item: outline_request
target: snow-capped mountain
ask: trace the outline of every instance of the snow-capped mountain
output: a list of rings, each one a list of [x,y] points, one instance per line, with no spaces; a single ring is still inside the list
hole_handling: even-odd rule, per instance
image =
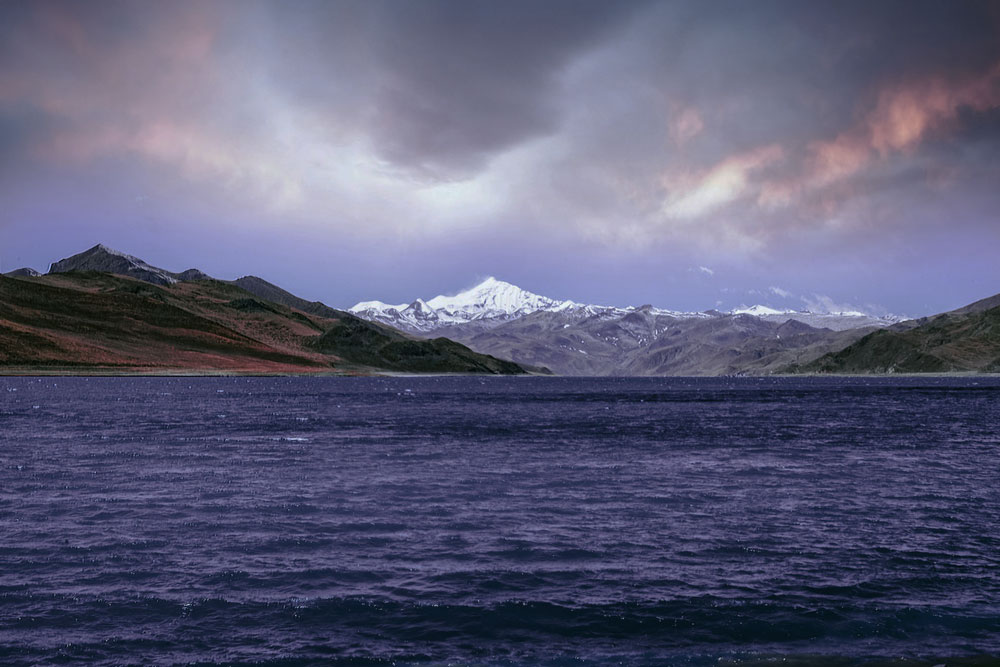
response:
[[[578,305],[571,301],[559,301],[529,292],[507,282],[490,277],[474,287],[453,296],[438,295],[426,303],[430,307],[456,319],[468,320],[501,317],[510,318],[541,310],[558,311],[574,308]]]
[[[623,307],[583,304],[568,300],[558,300],[536,294],[504,281],[490,277],[475,286],[452,296],[439,295],[428,300],[418,299],[408,304],[389,304],[379,301],[363,301],[350,308],[349,312],[364,318],[415,333],[425,333],[473,323],[484,329],[540,312],[565,314],[570,321],[591,317],[619,319],[636,312],[679,319],[688,319],[748,315],[778,323],[794,319],[815,327],[841,330],[872,326],[888,326],[901,320],[894,317],[876,317],[860,312],[817,313],[787,309],[777,309],[764,305],[742,306],[731,311],[684,312],[657,308],[648,305]]]
[[[453,296],[439,295],[427,301],[419,298],[409,304],[387,304],[380,301],[366,301],[357,304],[348,310],[359,316],[393,325],[401,324],[420,329],[487,319],[509,319],[541,310],[563,310],[577,306],[572,301],[558,301],[529,292],[509,283],[490,277],[477,285]]]
[[[729,311],[679,312],[646,305],[625,307],[585,304],[541,296],[495,278],[489,278],[474,287],[451,296],[439,296],[396,305],[375,301],[361,302],[349,310],[356,315],[425,337],[443,336],[462,343],[479,352],[567,375],[716,375],[740,373],[767,374],[842,349],[875,328],[894,324],[897,318],[876,318],[860,312],[818,313],[777,308],[760,304],[740,307]]]
[[[632,307],[623,308],[578,303],[570,300],[558,300],[536,294],[504,281],[490,277],[475,286],[452,296],[440,295],[426,301],[418,299],[409,304],[390,305],[380,301],[359,302],[348,311],[363,318],[413,332],[426,332],[446,327],[477,322],[487,327],[539,312],[564,313],[585,317],[600,315],[621,317],[639,309]],[[654,313],[682,317],[706,317],[704,313],[684,313],[654,309]]]

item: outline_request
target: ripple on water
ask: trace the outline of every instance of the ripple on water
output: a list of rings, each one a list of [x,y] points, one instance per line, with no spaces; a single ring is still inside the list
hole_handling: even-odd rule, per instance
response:
[[[2,378],[0,403],[0,661],[16,663],[247,662],[272,660],[521,664],[816,664],[868,664],[869,658],[925,658],[984,665],[1000,654],[1000,503],[994,479],[1000,466],[1000,379],[932,379],[210,378]]]

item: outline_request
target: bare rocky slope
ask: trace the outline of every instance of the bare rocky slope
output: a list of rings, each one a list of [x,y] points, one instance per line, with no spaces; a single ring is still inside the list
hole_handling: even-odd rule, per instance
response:
[[[510,359],[518,363],[546,367],[559,374],[610,376],[704,376],[775,373],[793,363],[811,361],[832,350],[840,349],[868,333],[871,328],[837,331],[817,328],[789,319],[780,323],[748,315],[721,315],[702,318],[675,317],[641,309],[622,315],[594,315],[580,318],[564,313],[537,312],[490,328],[462,325],[436,331],[481,352]]]

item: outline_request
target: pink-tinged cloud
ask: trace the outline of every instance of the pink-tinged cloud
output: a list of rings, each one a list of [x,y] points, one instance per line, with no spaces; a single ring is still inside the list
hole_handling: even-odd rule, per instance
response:
[[[104,123],[118,125],[130,119],[183,114],[201,115],[217,83],[212,50],[219,30],[213,6],[181,3],[151,11],[148,16],[137,6],[115,18],[128,25],[128,35],[120,34],[123,28],[86,3],[65,4],[42,2],[30,7],[25,23],[6,45],[20,65],[15,68],[0,68],[0,103],[30,105],[56,119],[69,119],[84,132],[90,127]]]
[[[955,119],[960,109],[964,107],[980,112],[1000,106],[1000,62],[981,75],[955,78],[936,77],[911,85],[905,85],[887,89],[881,93],[877,106],[868,119],[871,147],[882,156],[909,149],[917,144],[930,132]]]
[[[856,132],[848,132],[831,141],[820,141],[812,143],[809,147],[811,154],[808,178],[812,186],[823,186],[850,176],[864,168],[872,158],[870,140]]]
[[[669,124],[669,134],[674,143],[680,146],[685,144],[702,132],[705,126],[702,116],[696,108],[692,107],[684,107],[676,112],[672,117]]]
[[[695,175],[670,176],[664,177],[664,185],[669,195],[661,210],[669,218],[695,218],[711,212],[744,196],[752,187],[752,176],[758,171],[782,159],[785,153],[781,146],[772,144],[727,158],[706,171]]]
[[[768,205],[787,205],[793,203],[796,197],[846,180],[864,171],[879,161],[888,159],[897,154],[915,151],[931,133],[946,130],[963,108],[979,112],[1000,108],[1000,62],[982,74],[948,78],[936,76],[913,82],[887,86],[879,94],[874,108],[864,115],[863,120],[831,140],[814,141],[808,145],[803,173],[789,179],[772,181],[763,185],[760,203]]]

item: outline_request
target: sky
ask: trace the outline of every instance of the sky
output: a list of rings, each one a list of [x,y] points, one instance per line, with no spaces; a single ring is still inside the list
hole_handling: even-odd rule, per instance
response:
[[[256,274],[301,296],[344,308],[368,298],[395,303],[456,292],[492,275],[546,296],[583,302],[696,310],[763,303],[775,307],[927,315],[1000,292],[1000,3],[967,0],[858,2],[497,0],[65,2],[8,0],[0,5],[0,265],[4,271],[26,265],[45,271],[50,263],[101,242],[173,271],[196,267],[222,279]]]

